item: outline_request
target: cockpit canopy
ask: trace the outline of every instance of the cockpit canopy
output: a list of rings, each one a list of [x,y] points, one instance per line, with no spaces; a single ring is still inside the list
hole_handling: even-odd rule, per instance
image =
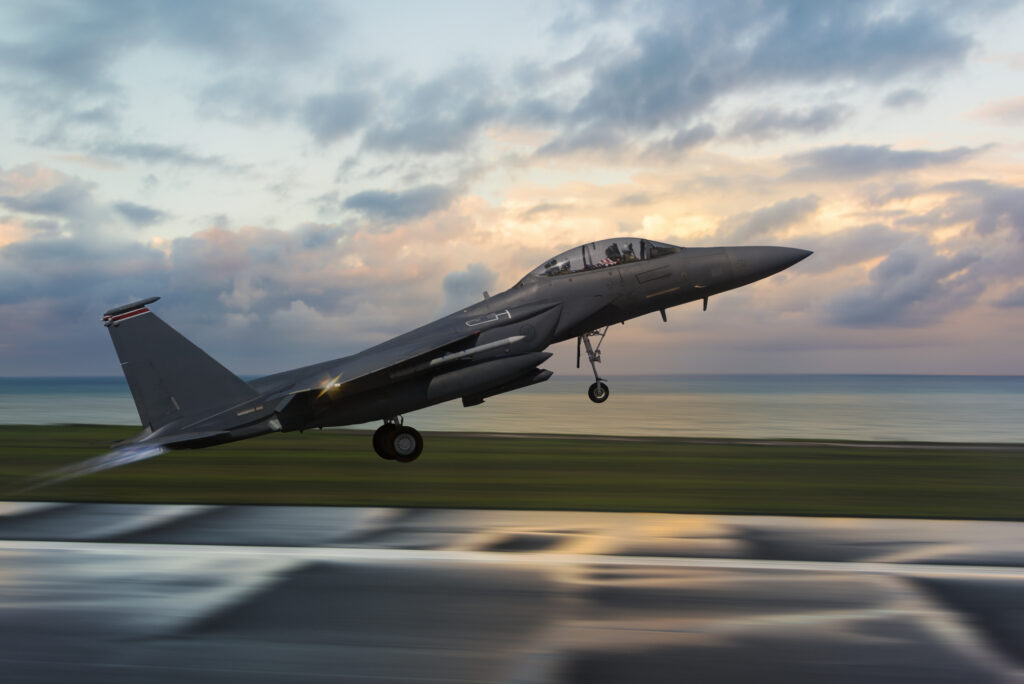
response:
[[[526,276],[556,276],[611,267],[621,264],[654,259],[670,254],[679,252],[684,248],[645,239],[629,237],[618,237],[585,244],[566,251],[547,261],[532,271]]]

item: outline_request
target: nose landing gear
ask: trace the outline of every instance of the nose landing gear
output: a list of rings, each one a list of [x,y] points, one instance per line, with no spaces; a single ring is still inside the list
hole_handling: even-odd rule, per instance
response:
[[[421,454],[423,447],[423,439],[420,433],[412,427],[403,425],[399,417],[385,419],[384,425],[377,429],[373,436],[373,448],[380,457],[386,460],[393,460],[404,463],[414,461]]]
[[[598,376],[595,364],[601,362],[600,346],[604,339],[608,329],[607,325],[603,330],[587,332],[577,338],[577,368],[580,368],[581,350],[581,343],[585,346],[589,362],[592,368],[595,380],[588,390],[588,396],[594,403],[602,403],[608,399],[610,391],[604,379]],[[597,345],[593,345],[590,337],[598,337]]]

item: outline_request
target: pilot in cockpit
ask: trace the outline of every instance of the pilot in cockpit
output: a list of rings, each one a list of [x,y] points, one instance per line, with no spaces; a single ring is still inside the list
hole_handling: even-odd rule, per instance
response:
[[[622,253],[617,243],[612,242],[605,250],[605,257],[614,264],[617,264],[621,262]]]
[[[622,255],[620,263],[624,263],[633,262],[638,260],[635,253],[633,244],[631,241],[623,251],[622,249]]]

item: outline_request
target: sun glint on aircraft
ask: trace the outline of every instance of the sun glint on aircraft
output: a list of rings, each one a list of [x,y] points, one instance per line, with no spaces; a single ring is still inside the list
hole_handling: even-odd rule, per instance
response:
[[[587,394],[597,404],[609,399],[608,382],[598,374],[602,342],[611,325],[658,311],[665,320],[667,308],[702,300],[705,311],[710,297],[780,272],[810,255],[810,251],[783,247],[686,248],[645,239],[624,237],[583,244],[545,261],[509,289],[435,321],[356,354],[247,381],[235,375],[156,316],[149,308],[157,296],[110,309],[103,315],[143,425],[143,431],[85,469],[90,472],[149,457],[173,449],[205,447],[271,433],[383,421],[372,437],[374,451],[384,459],[405,462],[416,460],[424,447],[421,434],[403,421],[403,414],[456,398],[469,408],[497,395],[546,381],[553,373],[540,367],[552,354],[544,349],[561,341],[577,339],[577,368],[584,352],[595,378]]]

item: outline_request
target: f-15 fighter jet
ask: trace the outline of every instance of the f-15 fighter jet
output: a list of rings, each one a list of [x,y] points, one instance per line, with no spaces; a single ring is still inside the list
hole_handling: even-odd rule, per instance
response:
[[[240,379],[156,316],[149,308],[156,296],[108,310],[101,319],[109,331],[144,428],[140,434],[67,475],[76,475],[147,458],[170,449],[205,447],[271,433],[382,421],[373,438],[373,448],[384,459],[407,462],[417,459],[424,446],[420,433],[404,423],[401,415],[442,402],[460,398],[464,406],[474,406],[493,396],[546,381],[553,373],[540,367],[550,356],[549,345],[576,338],[578,367],[583,350],[595,376],[588,395],[597,404],[609,399],[608,382],[599,376],[600,347],[610,325],[645,315],[689,302],[702,301],[705,311],[710,297],[780,272],[810,255],[810,251],[783,247],[686,248],[639,238],[620,237],[580,245],[544,262],[507,290],[419,328],[354,355],[247,381]]]

